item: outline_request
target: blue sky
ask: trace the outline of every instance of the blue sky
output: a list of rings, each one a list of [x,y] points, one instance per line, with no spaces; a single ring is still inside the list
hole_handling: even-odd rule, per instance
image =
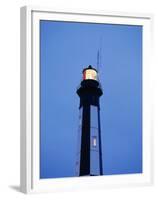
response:
[[[79,122],[79,98],[76,93],[76,89],[81,80],[83,68],[89,65],[96,66],[97,62],[97,50],[99,49],[101,40],[102,52],[102,65],[99,72],[99,76],[103,89],[104,93],[100,100],[101,110],[101,128],[103,163],[103,173],[106,175],[117,174],[138,173],[142,172],[142,26],[102,24],[42,21],[40,23],[40,69],[41,73],[40,78],[40,145],[40,178],[51,178],[75,176],[75,166],[77,146],[77,133]]]

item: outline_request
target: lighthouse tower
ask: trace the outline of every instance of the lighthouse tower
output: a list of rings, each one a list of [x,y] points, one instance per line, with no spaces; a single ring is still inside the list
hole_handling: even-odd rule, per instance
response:
[[[76,175],[79,176],[92,175],[90,176],[101,175],[103,174],[102,163],[102,159],[101,138],[100,115],[100,105],[99,101],[100,97],[103,93],[98,78],[98,73],[96,69],[91,66],[86,67],[88,68],[83,69],[83,77],[79,87],[77,90],[77,93],[80,98],[79,113],[80,122],[79,124],[78,147],[76,165]]]

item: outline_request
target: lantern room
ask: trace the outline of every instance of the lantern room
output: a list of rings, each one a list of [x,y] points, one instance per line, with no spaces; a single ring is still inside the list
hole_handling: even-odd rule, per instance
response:
[[[88,66],[88,67],[83,70],[83,80],[91,79],[92,80],[96,80],[97,82],[98,78],[97,75],[97,71],[94,67],[93,69],[91,65]]]

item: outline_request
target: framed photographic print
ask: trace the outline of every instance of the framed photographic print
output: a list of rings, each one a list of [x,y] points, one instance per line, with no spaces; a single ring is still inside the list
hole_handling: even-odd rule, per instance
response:
[[[151,107],[152,103],[151,50],[151,33],[152,17],[148,14],[137,14],[96,11],[53,10],[49,8],[21,7],[21,14],[21,191],[27,193],[102,188],[119,186],[146,185],[152,184],[152,111]]]

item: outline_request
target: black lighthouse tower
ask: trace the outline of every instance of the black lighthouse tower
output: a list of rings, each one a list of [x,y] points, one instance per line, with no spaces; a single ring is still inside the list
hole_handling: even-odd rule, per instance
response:
[[[80,100],[79,110],[80,114],[79,134],[78,143],[78,148],[76,166],[76,175],[79,176],[92,175],[90,176],[101,175],[103,174],[102,163],[102,159],[101,138],[100,115],[100,105],[99,100],[101,95],[103,94],[102,89],[100,83],[98,79],[98,73],[96,69],[91,66],[86,67],[88,68],[83,69],[83,78],[77,91],[78,96],[79,94]]]

